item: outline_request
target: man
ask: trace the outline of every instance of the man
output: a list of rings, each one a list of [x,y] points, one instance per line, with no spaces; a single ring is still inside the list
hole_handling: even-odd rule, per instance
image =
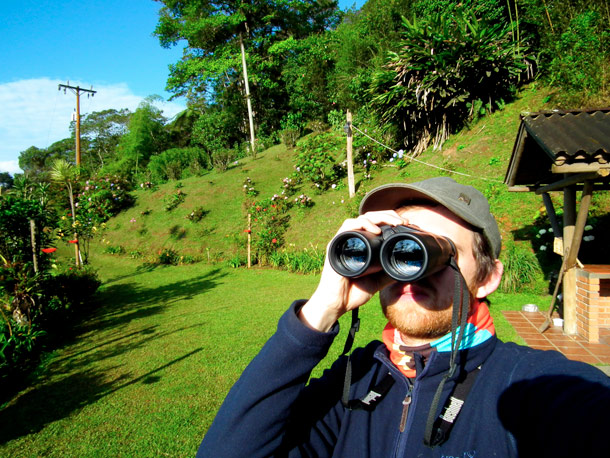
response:
[[[437,272],[411,282],[396,281],[381,270],[354,279],[335,273],[327,259],[318,287],[309,301],[296,301],[278,323],[278,329],[231,390],[201,445],[197,456],[220,457],[289,456],[401,457],[608,456],[607,417],[610,407],[610,385],[608,377],[594,367],[568,360],[557,352],[544,352],[498,341],[485,300],[499,285],[503,268],[499,258],[501,243],[499,232],[484,195],[472,187],[461,185],[443,176],[410,184],[391,184],[374,189],[362,200],[359,218],[346,220],[338,233],[360,229],[376,235],[383,233],[380,226],[406,226],[450,240],[456,251],[447,264]],[[381,339],[340,359],[319,379],[308,382],[310,372],[325,355],[338,331],[337,318],[364,305],[377,291],[388,323]]]

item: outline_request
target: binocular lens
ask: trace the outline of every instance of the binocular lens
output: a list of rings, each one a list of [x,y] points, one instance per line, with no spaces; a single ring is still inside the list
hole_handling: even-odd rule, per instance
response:
[[[361,238],[353,237],[345,240],[338,252],[340,257],[340,260],[344,267],[351,271],[357,272],[365,266],[369,253],[368,248]]]
[[[424,265],[426,255],[421,245],[412,239],[402,239],[395,244],[391,252],[390,263],[394,270],[401,275],[408,277],[413,277],[417,275]]]

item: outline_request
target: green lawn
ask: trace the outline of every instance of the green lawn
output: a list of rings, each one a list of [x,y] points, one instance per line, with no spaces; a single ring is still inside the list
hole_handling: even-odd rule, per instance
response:
[[[67,457],[193,456],[227,391],[253,356],[273,332],[278,319],[293,299],[309,297],[317,283],[317,276],[258,269],[232,269],[219,265],[197,264],[181,266],[143,266],[140,261],[98,254],[94,260],[105,281],[97,296],[99,307],[95,315],[81,326],[72,342],[59,349],[48,364],[47,369],[29,388],[18,395],[0,411],[0,456],[21,457],[62,456]],[[362,324],[356,345],[378,337],[385,323],[378,306],[374,302],[362,310]],[[496,298],[492,307],[500,336],[513,340],[512,328],[500,318],[501,301],[511,299],[508,308],[518,307],[534,298],[511,295]],[[328,359],[333,359],[341,351],[344,339],[343,334],[337,340]]]

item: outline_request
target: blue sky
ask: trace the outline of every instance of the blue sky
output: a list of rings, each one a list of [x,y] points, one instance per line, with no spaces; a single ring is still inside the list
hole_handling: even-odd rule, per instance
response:
[[[167,101],[171,95],[164,90],[168,74],[168,65],[179,60],[182,54],[182,48],[165,49],[160,46],[157,38],[152,36],[161,4],[152,0],[20,0],[0,2],[0,42],[2,46],[2,64],[0,68],[0,171],[20,172],[17,161],[20,152],[33,145],[42,148],[69,136],[69,124],[75,108],[76,97],[70,92],[65,94],[57,89],[59,83],[88,88],[98,91],[93,98],[81,97],[81,114],[112,108],[128,108],[134,111],[143,98],[156,93],[167,100],[159,106],[167,117],[172,117],[184,108],[184,100]],[[363,5],[364,0],[339,0],[341,8]]]

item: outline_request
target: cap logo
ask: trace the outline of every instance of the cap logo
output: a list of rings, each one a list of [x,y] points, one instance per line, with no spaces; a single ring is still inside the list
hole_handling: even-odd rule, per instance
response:
[[[468,205],[470,205],[471,199],[469,197],[462,193],[461,192],[457,200],[460,200],[464,202]]]

